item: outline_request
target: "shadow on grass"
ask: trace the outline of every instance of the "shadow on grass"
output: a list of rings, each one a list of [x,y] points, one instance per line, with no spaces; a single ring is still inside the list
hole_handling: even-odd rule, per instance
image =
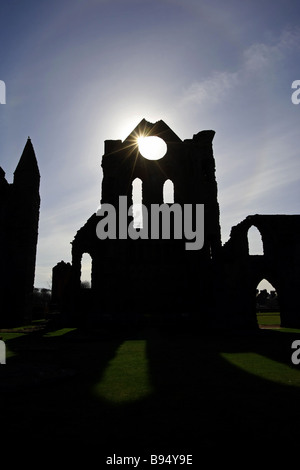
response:
[[[30,445],[63,445],[64,449],[98,455],[99,466],[108,455],[141,455],[146,457],[152,453],[194,454],[194,459],[209,454],[212,460],[224,448],[224,462],[234,458],[236,449],[244,450],[249,456],[267,449],[276,449],[276,445],[298,446],[297,428],[300,388],[293,383],[282,384],[258,376],[252,367],[251,373],[231,362],[227,358],[243,353],[253,353],[286,366],[293,374],[298,372],[297,367],[291,364],[291,345],[300,335],[267,330],[250,333],[199,332],[188,328],[171,329],[160,327],[152,327],[133,331],[88,331],[74,330],[58,336],[41,330],[12,339],[6,343],[13,354],[0,369],[2,405],[4,404],[2,420],[5,416],[5,438],[16,443],[29,441]],[[124,342],[138,339],[145,341],[147,366],[152,392],[148,397],[125,404],[115,404],[96,395],[93,391]]]

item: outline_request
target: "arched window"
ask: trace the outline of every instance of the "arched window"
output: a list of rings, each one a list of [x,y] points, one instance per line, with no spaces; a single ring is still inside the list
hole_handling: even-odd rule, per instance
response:
[[[133,212],[134,228],[141,228],[143,227],[142,206],[142,180],[139,178],[135,178],[132,183],[132,198]]]
[[[263,255],[264,253],[262,240],[261,235],[259,231],[255,226],[251,226],[248,231],[248,251],[249,255]]]
[[[86,288],[90,288],[92,279],[91,280],[92,265],[92,261],[91,257],[88,253],[84,253],[82,257],[81,264],[81,280],[80,278],[81,283],[81,287]]]
[[[166,180],[163,186],[163,202],[167,204],[173,204],[174,202],[174,186],[173,182],[169,179],[167,180]]]

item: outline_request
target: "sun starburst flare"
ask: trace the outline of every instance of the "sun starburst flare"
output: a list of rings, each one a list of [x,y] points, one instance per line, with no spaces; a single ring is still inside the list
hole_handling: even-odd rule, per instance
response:
[[[155,136],[139,136],[137,139],[138,146],[140,154],[145,158],[149,160],[158,160],[164,157],[167,151],[167,146],[165,141],[159,137]]]

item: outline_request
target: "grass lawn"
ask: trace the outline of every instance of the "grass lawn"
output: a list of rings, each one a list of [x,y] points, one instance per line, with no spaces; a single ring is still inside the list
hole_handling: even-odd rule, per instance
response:
[[[128,340],[121,345],[116,352],[115,356],[109,363],[102,378],[95,386],[93,390],[95,395],[111,403],[119,404],[128,403],[132,403],[151,395],[153,391],[150,380],[150,376],[148,368],[148,361],[146,351],[146,340]]]
[[[272,325],[275,326],[280,326],[280,313],[278,312],[270,312],[266,313],[257,313],[257,320],[259,325],[266,326]]]
[[[217,449],[239,449],[252,455],[264,448],[280,443],[281,448],[298,446],[297,414],[299,407],[300,367],[291,363],[291,343],[300,337],[300,331],[284,331],[279,328],[265,329],[250,333],[202,331],[198,328],[180,328],[171,330],[161,327],[146,327],[132,331],[113,330],[45,329],[41,328],[0,332],[0,336],[6,343],[8,353],[6,365],[0,366],[1,394],[5,406],[2,411],[2,418],[5,422],[5,437],[16,442],[28,441],[32,445],[63,446],[77,452],[88,449],[89,455],[96,451],[100,468],[106,455],[145,455],[151,453],[193,454],[195,459],[209,454],[211,463],[218,455]],[[223,453],[223,462],[232,462],[233,453]],[[264,315],[264,322],[273,316]]]

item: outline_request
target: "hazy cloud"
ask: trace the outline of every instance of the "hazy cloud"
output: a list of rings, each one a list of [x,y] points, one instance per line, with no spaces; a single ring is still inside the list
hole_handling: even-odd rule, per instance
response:
[[[263,72],[279,63],[289,51],[300,48],[300,31],[298,30],[284,30],[277,42],[272,44],[264,43],[254,43],[244,50],[240,64],[235,71],[227,71],[225,70],[213,72],[210,76],[202,80],[194,82],[184,91],[182,101],[183,106],[191,103],[198,104],[215,104],[223,101],[230,92],[237,87],[245,85],[255,75],[260,76]],[[265,76],[261,77],[265,80]]]

